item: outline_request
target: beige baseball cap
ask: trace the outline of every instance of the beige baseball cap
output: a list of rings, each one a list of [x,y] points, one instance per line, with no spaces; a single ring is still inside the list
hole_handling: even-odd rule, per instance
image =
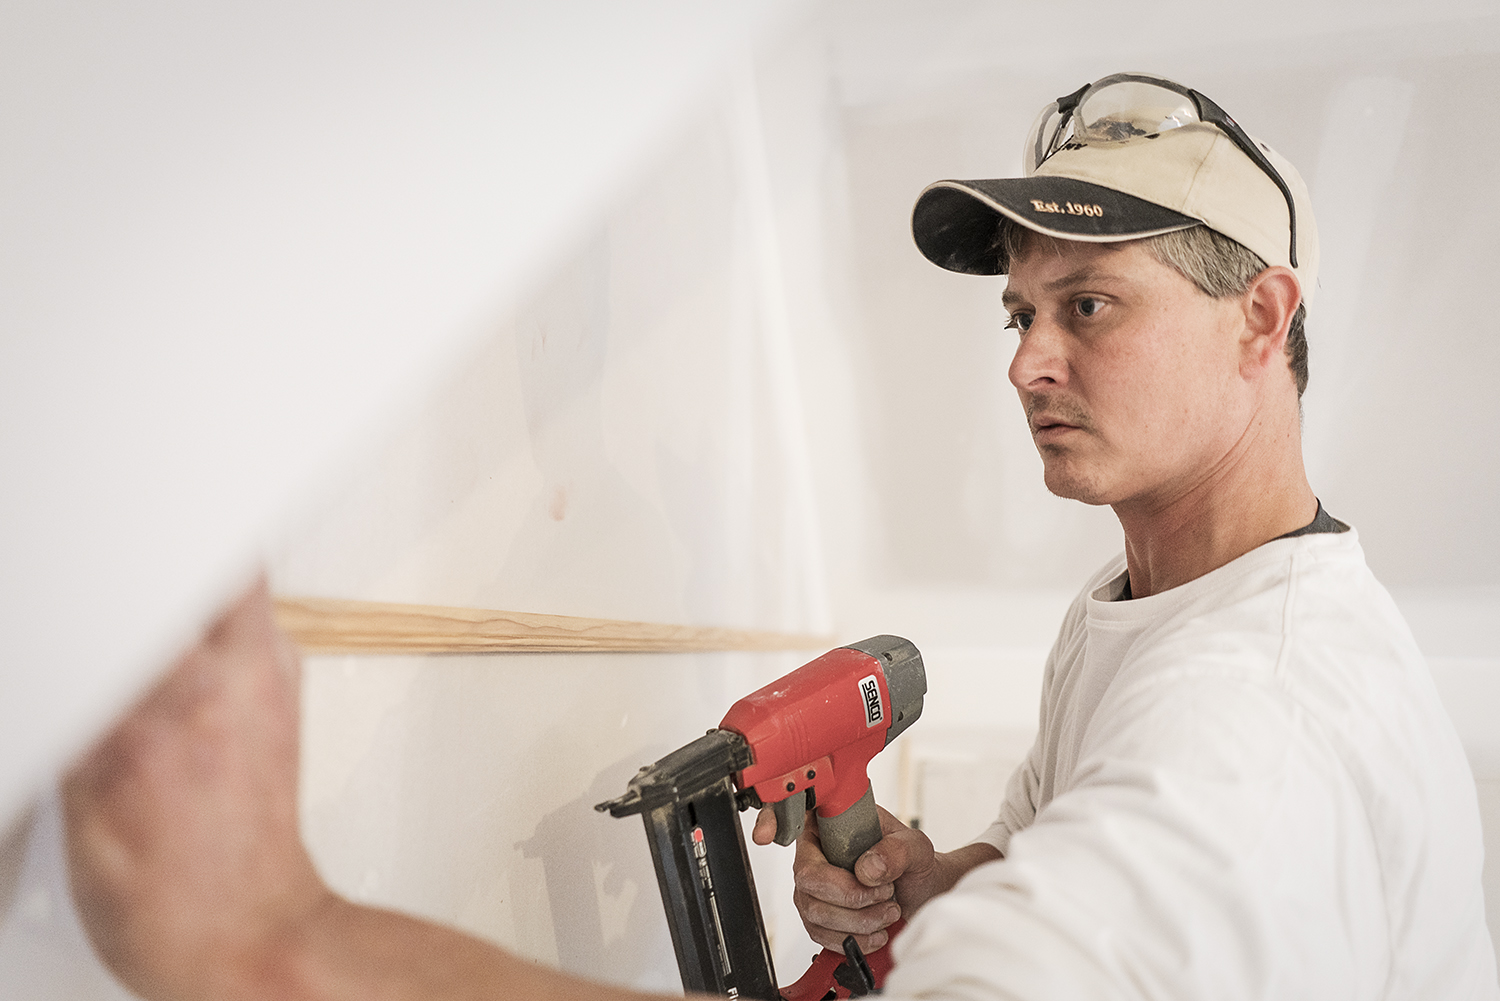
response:
[[[1288,266],[1298,276],[1304,302],[1310,302],[1315,291],[1319,253],[1317,231],[1306,186],[1292,164],[1263,143],[1253,140],[1286,184],[1295,208],[1296,267],[1291,262],[1291,217],[1283,190],[1219,126],[1199,120],[1155,132],[1107,142],[1070,141],[1049,155],[1029,177],[980,180],[941,180],[924,189],[914,207],[912,225],[917,246],[930,261],[950,271],[983,275],[1005,274],[1007,267],[1000,241],[1002,216],[1043,235],[1089,242],[1119,242],[1204,225],[1246,246],[1270,265]]]

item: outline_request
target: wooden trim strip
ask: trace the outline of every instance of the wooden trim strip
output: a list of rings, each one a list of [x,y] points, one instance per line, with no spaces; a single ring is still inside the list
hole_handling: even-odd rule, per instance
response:
[[[825,648],[833,644],[829,637],[746,630],[668,625],[533,613],[322,598],[277,597],[275,603],[278,622],[306,653],[359,653],[370,654],[510,652],[662,652],[791,650]]]

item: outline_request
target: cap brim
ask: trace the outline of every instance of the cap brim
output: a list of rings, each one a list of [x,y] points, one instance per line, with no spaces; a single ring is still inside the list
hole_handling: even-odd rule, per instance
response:
[[[1201,221],[1147,201],[1096,184],[1061,176],[1035,176],[1023,178],[937,181],[922,192],[913,210],[912,229],[918,248],[932,263],[951,271],[980,275],[1002,275],[1008,270],[1000,240],[1002,216],[1036,232],[1068,240],[1091,242],[1113,242],[1147,237],[1200,225]]]

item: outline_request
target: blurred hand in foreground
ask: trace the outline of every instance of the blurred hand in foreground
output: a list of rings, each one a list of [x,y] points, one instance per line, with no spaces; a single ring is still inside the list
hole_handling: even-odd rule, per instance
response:
[[[84,925],[103,959],[130,988],[147,997],[192,997],[201,991],[228,996],[231,986],[264,970],[283,936],[332,899],[300,841],[297,810],[299,665],[295,650],[275,626],[267,586],[262,579],[241,596],[111,733],[90,750],[67,777],[63,789],[73,890]]]
[[[296,999],[416,1001],[427,998],[546,1001],[644,1001],[646,994],[588,982],[524,960],[459,931],[378,908],[353,904],[329,890],[317,873],[300,837],[297,808],[299,667],[296,652],[276,624],[266,583],[253,585],[75,767],[63,782],[72,890],[83,924],[102,959],[131,990],[153,1001]]]

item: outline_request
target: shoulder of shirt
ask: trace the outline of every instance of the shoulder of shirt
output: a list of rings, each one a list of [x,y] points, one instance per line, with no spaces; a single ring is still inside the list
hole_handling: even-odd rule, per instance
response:
[[[1185,651],[1193,651],[1191,672],[1228,670],[1237,675],[1277,676],[1366,657],[1409,664],[1423,660],[1414,639],[1393,600],[1368,569],[1356,535],[1352,532],[1277,539],[1182,587],[1131,602],[1088,602],[1090,621],[1104,620],[1131,629],[1138,627],[1141,641],[1131,653],[1148,656],[1157,668],[1183,661]]]

